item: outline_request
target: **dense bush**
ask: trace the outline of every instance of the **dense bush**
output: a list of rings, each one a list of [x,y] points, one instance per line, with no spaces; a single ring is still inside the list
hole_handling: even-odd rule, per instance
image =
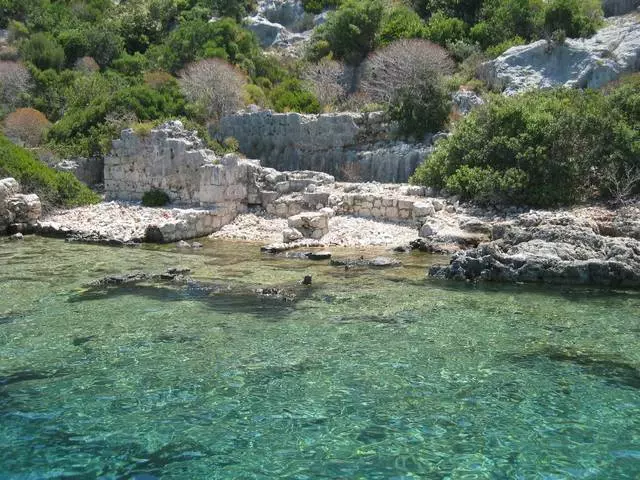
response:
[[[58,172],[48,167],[36,158],[28,151],[13,144],[0,134],[0,177],[13,177],[19,182],[25,192],[38,194],[45,208],[56,206],[74,206],[99,202],[101,198],[76,179],[70,172]]]
[[[6,136],[12,139],[17,139],[24,143],[27,147],[35,147],[41,144],[47,131],[51,124],[46,117],[40,112],[31,108],[21,108],[11,113],[5,117],[2,125],[2,129]]]
[[[335,8],[339,6],[342,0],[302,0],[303,7],[306,12],[318,14],[319,13],[326,9]]]
[[[359,64],[375,47],[384,12],[384,4],[382,0],[372,0],[364,2],[357,0],[345,0],[335,12],[330,13],[326,22],[315,30],[312,41],[316,46],[311,48],[315,55],[325,53],[317,44],[324,45],[338,59],[343,59],[349,64]]]
[[[397,41],[369,56],[364,65],[360,89],[368,98],[370,102],[386,105],[392,119],[398,122],[401,133],[419,138],[426,133],[440,131],[449,115],[450,103],[448,92],[442,87],[441,75],[453,72],[454,63],[443,48],[429,41],[414,39]]]
[[[425,25],[420,16],[412,9],[403,5],[395,5],[387,10],[382,19],[378,35],[380,45],[386,45],[396,40],[410,38],[421,38],[425,36]]]
[[[44,33],[35,33],[21,43],[20,52],[24,59],[34,64],[40,69],[45,70],[49,68],[59,70],[64,66],[65,60],[65,53],[63,47],[52,37]]]
[[[320,113],[321,109],[320,104],[314,94],[305,88],[302,82],[294,79],[289,79],[275,87],[271,92],[270,100],[277,112],[287,112],[291,111],[305,113]]]
[[[236,112],[243,104],[243,96],[246,79],[239,69],[221,59],[206,59],[189,65],[180,74],[180,86],[185,96],[198,105],[206,112],[207,121],[217,124],[224,115]]]
[[[439,77],[432,72],[424,71],[417,75],[411,82],[395,91],[389,107],[390,118],[398,122],[401,133],[420,139],[427,133],[438,132],[443,128],[451,109],[451,103],[449,94],[444,88]]]
[[[441,12],[436,12],[430,19],[425,30],[425,36],[432,41],[443,46],[456,41],[465,39],[467,35],[468,25],[460,19],[453,17],[449,17]]]
[[[159,207],[164,206],[170,203],[170,199],[167,193],[160,189],[153,189],[144,193],[142,199],[142,205],[148,207]]]
[[[439,144],[437,150],[417,170],[412,178],[413,182],[446,189],[465,198],[482,202],[492,201],[513,202],[539,206],[548,206],[578,202],[597,194],[611,194],[611,180],[640,166],[640,134],[638,129],[640,93],[631,86],[624,95],[632,97],[629,104],[619,105],[615,89],[609,96],[595,91],[559,90],[531,92],[517,97],[494,97],[488,104],[474,111],[457,125],[451,137]]]
[[[551,34],[557,31],[562,31],[567,36],[571,38],[584,37],[592,35],[596,30],[600,23],[602,15],[601,2],[598,0],[550,0],[545,7],[544,18],[544,27],[547,34]]]

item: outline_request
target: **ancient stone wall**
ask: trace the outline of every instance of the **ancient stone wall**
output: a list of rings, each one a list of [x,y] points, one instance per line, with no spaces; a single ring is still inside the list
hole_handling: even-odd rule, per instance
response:
[[[152,189],[160,189],[166,192],[174,204],[207,207],[219,207],[223,205],[231,209],[242,209],[242,203],[246,204],[247,192],[247,178],[252,162],[230,155],[220,158],[211,151],[205,148],[203,143],[195,134],[184,129],[181,122],[175,121],[163,125],[151,131],[149,135],[144,136],[136,135],[133,130],[124,130],[120,139],[114,141],[112,153],[105,158],[105,189],[108,199],[117,200],[140,200],[144,193]]]
[[[238,140],[241,152],[251,158],[259,158],[265,166],[285,171],[298,170],[314,170],[324,172],[346,181],[405,182],[417,167],[431,151],[431,147],[425,144],[411,144],[391,140],[391,128],[381,112],[365,113],[344,113],[313,115],[294,113],[274,113],[270,111],[246,112],[224,117],[217,131],[211,133],[220,138],[233,137]]]

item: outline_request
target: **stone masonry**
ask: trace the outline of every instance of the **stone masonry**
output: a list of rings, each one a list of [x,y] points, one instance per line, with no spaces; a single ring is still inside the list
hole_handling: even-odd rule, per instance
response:
[[[382,112],[362,113],[339,113],[312,115],[293,113],[274,113],[270,111],[243,112],[223,118],[217,131],[211,133],[222,139],[232,136],[238,140],[241,152],[251,158],[259,158],[265,166],[283,170],[314,170],[324,172],[346,181],[405,182],[418,166],[431,151],[431,145],[419,143],[408,143],[392,140],[392,127],[385,119]]]

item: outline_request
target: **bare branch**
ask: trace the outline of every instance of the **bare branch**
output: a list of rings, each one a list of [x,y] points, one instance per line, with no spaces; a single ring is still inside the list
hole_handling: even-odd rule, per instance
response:
[[[243,89],[246,82],[245,77],[238,69],[221,59],[206,59],[188,65],[180,74],[180,85],[186,97],[190,100],[200,104],[204,107],[210,120],[214,123],[218,123],[221,117],[234,112],[243,106]]]
[[[445,49],[429,41],[417,39],[397,41],[371,54],[364,63],[364,70],[360,86],[361,91],[375,103],[389,103],[398,88],[410,86],[419,78],[430,72],[436,75],[448,74],[454,70],[455,64]]]
[[[345,66],[339,62],[325,58],[317,63],[310,63],[305,69],[302,75],[304,79],[310,83],[313,92],[323,106],[335,105],[343,101],[347,94],[347,90],[345,87]]]
[[[30,89],[32,84],[30,72],[25,66],[20,63],[11,61],[0,61],[0,105],[5,105],[9,111],[13,110],[18,107],[21,103],[23,95]]]

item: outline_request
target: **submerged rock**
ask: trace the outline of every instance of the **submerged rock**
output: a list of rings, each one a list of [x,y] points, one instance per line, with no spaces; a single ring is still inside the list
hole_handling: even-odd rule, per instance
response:
[[[385,268],[402,266],[402,262],[399,261],[392,258],[384,257],[376,257],[372,259],[366,259],[362,257],[356,259],[331,259],[331,266],[342,266],[346,268],[359,267]]]

